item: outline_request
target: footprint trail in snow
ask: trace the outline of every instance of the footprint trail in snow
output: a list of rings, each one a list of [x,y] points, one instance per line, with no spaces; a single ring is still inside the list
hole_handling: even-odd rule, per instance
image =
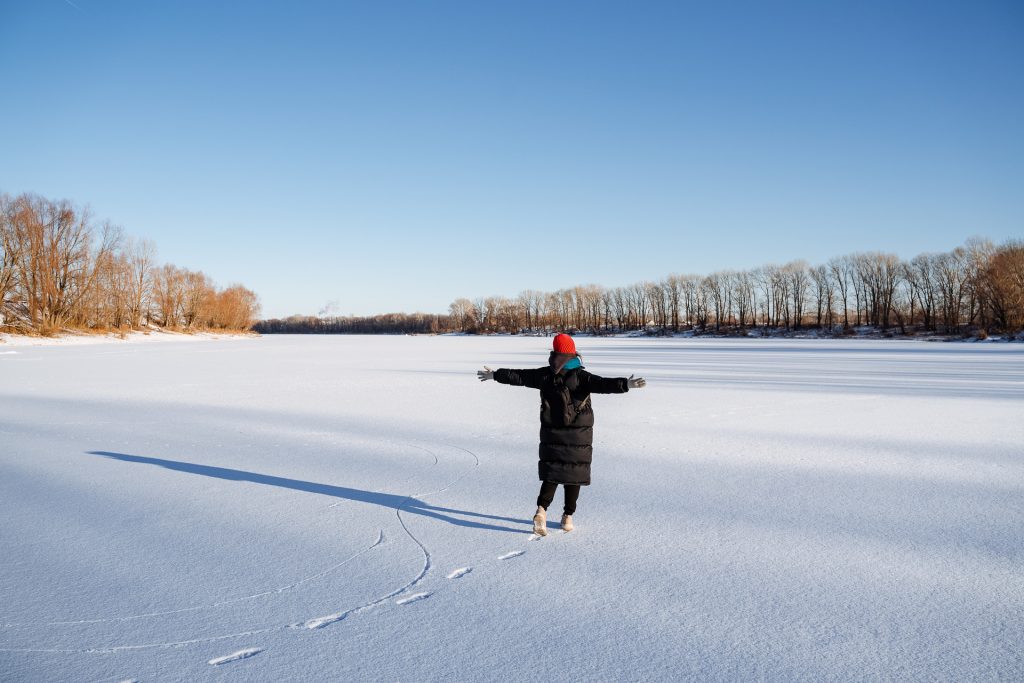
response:
[[[433,594],[430,592],[420,592],[399,599],[394,602],[399,605],[404,605],[426,599]]]
[[[208,664],[216,666],[232,662],[251,657],[263,651],[263,648],[249,648],[237,651],[231,654],[215,658],[208,661]]]

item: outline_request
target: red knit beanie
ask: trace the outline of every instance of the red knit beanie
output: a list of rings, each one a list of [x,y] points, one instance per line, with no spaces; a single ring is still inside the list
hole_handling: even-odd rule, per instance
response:
[[[562,333],[555,336],[553,342],[553,351],[562,354],[576,354],[576,349],[573,339],[567,334]]]

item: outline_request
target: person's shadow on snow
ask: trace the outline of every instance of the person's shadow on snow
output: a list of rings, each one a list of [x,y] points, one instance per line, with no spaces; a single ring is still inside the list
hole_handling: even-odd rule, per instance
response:
[[[126,462],[154,465],[177,471],[232,481],[250,482],[330,496],[341,499],[373,504],[441,520],[459,526],[516,533],[532,533],[530,531],[492,524],[459,519],[444,513],[532,525],[532,521],[491,515],[430,505],[411,496],[368,491],[274,476],[233,469],[113,452],[104,451],[87,451],[88,454],[97,455]]]

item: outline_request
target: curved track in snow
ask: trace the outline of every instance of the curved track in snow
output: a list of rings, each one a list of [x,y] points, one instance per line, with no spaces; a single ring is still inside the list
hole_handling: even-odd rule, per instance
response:
[[[173,615],[204,610],[282,593],[325,576],[385,542],[383,529],[379,529],[377,541],[349,557],[321,571],[283,586],[251,594],[193,606],[137,614],[74,620],[66,620],[43,622],[13,622],[0,624],[0,628],[32,628],[118,622]],[[432,467],[438,465],[439,459],[433,451],[414,444],[405,444],[425,452],[433,458]],[[372,490],[371,493],[383,492],[388,486]],[[328,505],[328,509],[335,507],[344,501],[339,501]],[[417,475],[411,475],[400,483],[405,483]]]
[[[427,576],[432,564],[432,557],[426,546],[410,530],[401,514],[404,507],[412,500],[438,494],[449,489],[470,473],[471,468],[441,488],[432,491],[415,493],[408,495],[396,509],[396,515],[404,531],[416,544],[422,552],[424,560],[424,564],[421,570],[411,581],[392,591],[359,606],[348,609],[344,611],[292,625],[293,628],[317,629],[342,620],[352,615],[370,609],[395,597],[411,589],[421,582]],[[474,460],[474,469],[480,465],[479,457],[467,449],[449,444],[440,444],[445,446],[463,451],[473,456]]]
[[[377,606],[405,592],[419,584],[428,574],[432,564],[431,554],[425,544],[411,532],[401,512],[411,501],[446,491],[473,472],[480,464],[479,457],[470,450],[450,444],[439,444],[471,455],[475,461],[472,466],[440,488],[428,491],[411,493],[396,507],[396,515],[405,533],[419,548],[423,555],[423,567],[413,579],[384,595],[352,608],[323,617],[299,623],[292,623],[220,635],[161,642],[80,648],[0,648],[1,652],[79,654],[106,654],[134,650],[178,647],[265,634],[288,629],[304,628],[311,629],[321,628]],[[320,578],[383,543],[384,538],[382,529],[374,543],[339,563],[325,570],[280,588],[209,604],[159,612],[98,619],[58,622],[43,622],[32,624],[4,624],[5,628],[118,622],[151,617],[166,616],[183,612],[196,611],[279,593]],[[439,461],[437,455],[428,449],[414,444],[406,444],[432,454],[435,466]]]

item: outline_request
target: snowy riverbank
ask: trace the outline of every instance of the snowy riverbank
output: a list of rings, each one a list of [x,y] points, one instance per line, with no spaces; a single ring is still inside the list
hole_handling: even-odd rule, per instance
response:
[[[155,328],[147,331],[132,331],[124,334],[118,333],[91,333],[65,332],[57,336],[49,337],[0,333],[0,349],[15,347],[38,346],[74,346],[104,344],[149,343],[192,341],[213,341],[230,339],[253,338],[259,336],[253,333],[240,333],[198,332],[189,333],[170,331]]]

